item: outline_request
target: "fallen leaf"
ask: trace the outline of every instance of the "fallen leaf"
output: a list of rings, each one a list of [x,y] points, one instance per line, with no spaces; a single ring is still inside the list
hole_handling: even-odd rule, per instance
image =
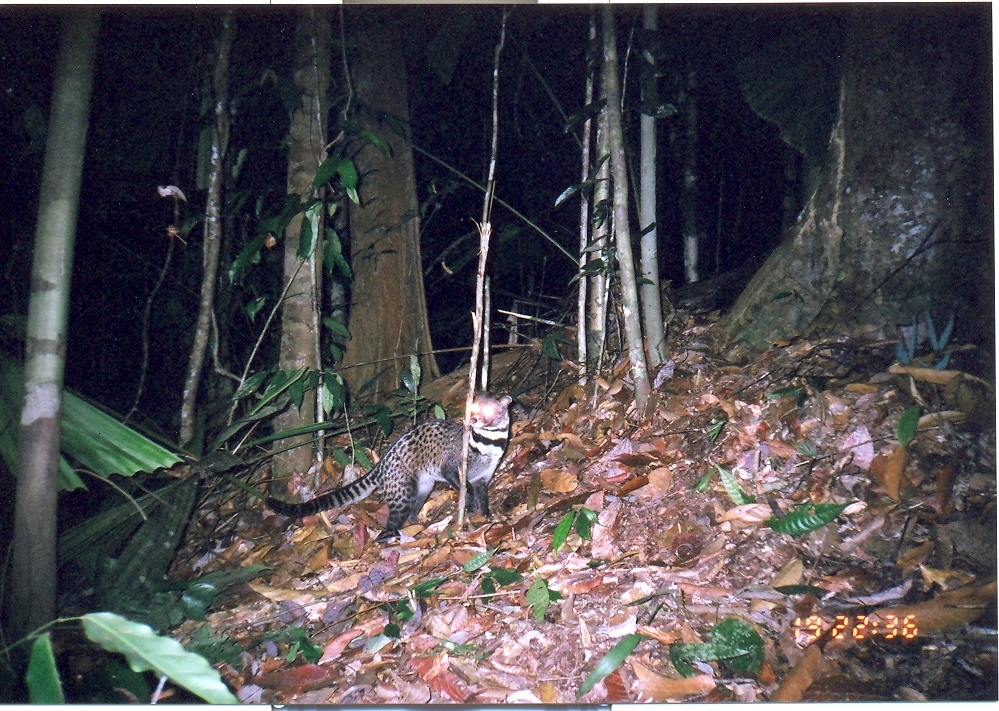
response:
[[[559,493],[569,493],[576,489],[578,485],[578,478],[574,475],[562,469],[545,469],[540,472],[540,477],[543,485],[546,490]]]
[[[919,566],[921,575],[926,587],[930,588],[934,585],[939,585],[943,590],[951,589],[967,584],[975,580],[975,576],[969,573],[965,572],[950,570],[942,570],[928,567],[920,563]]]
[[[710,675],[703,674],[688,678],[669,678],[654,672],[638,662],[632,662],[631,666],[636,676],[636,686],[645,698],[655,702],[660,702],[681,699],[694,695],[704,695],[715,689],[716,683]]]
[[[641,493],[642,499],[650,498],[667,494],[672,483],[674,473],[672,469],[668,467],[659,467],[648,473],[647,478],[648,484]]]
[[[942,593],[931,599],[917,604],[883,608],[869,615],[884,620],[891,616],[899,620],[912,616],[920,633],[931,632],[972,622],[985,612],[989,605],[995,602],[998,584],[994,580],[986,583],[968,585],[954,590]]]
[[[804,650],[802,658],[791,672],[786,676],[777,689],[770,697],[769,701],[778,702],[797,702],[801,700],[805,691],[811,686],[821,666],[822,660],[822,652],[817,644],[812,644]]]
[[[896,363],[889,367],[888,372],[892,374],[899,374],[908,375],[916,380],[944,385],[954,378],[961,374],[960,371],[950,370],[938,370],[931,368],[926,368],[905,366]]]
[[[312,664],[307,664],[296,668],[266,673],[254,678],[253,683],[266,688],[278,690],[284,694],[294,695],[331,686],[338,681],[343,673],[339,670]]]
[[[417,671],[421,679],[427,683],[431,689],[445,696],[452,701],[461,703],[465,701],[469,695],[462,683],[450,669],[447,652],[434,657],[413,657],[410,662]]]
[[[250,588],[259,594],[271,600],[278,602],[294,602],[304,606],[317,602],[317,593],[307,590],[299,590],[284,588],[278,588],[258,583],[250,582],[248,584]]]
[[[899,556],[896,562],[896,566],[906,573],[918,566],[922,567],[922,564],[933,550],[934,542],[929,540],[908,550]]]
[[[333,581],[326,584],[326,590],[331,593],[335,593],[344,592],[356,589],[361,578],[364,574],[359,572],[348,576],[339,580]]]
[[[358,628],[353,628],[339,635],[324,646],[322,657],[318,660],[317,664],[322,664],[337,659],[350,642],[364,633]]]
[[[900,491],[904,481],[903,476],[903,471],[907,463],[908,459],[906,450],[899,445],[897,443],[886,464],[883,484],[889,497],[895,501],[899,501],[900,495]]]
[[[556,704],[560,702],[560,698],[554,682],[550,681],[544,681],[539,683],[537,691],[537,696],[542,704]]]

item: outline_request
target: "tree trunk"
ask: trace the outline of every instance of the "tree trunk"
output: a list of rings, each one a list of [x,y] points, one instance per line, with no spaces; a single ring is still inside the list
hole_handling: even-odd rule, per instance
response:
[[[891,337],[896,326],[932,310],[940,323],[950,311],[958,311],[957,327],[972,335],[983,329],[990,346],[994,311],[990,196],[992,169],[988,129],[988,91],[979,85],[989,35],[973,15],[950,12],[942,19],[871,6],[857,12],[849,26],[840,87],[838,117],[833,126],[828,153],[817,189],[808,199],[797,224],[751,282],[723,322],[722,349],[742,342],[735,355],[751,354],[766,347],[768,339],[790,339],[818,328],[878,330]]]
[[[375,394],[390,392],[398,386],[402,369],[408,368],[409,356],[415,350],[428,354],[432,349],[424,290],[420,238],[420,226],[413,154],[409,139],[406,69],[397,41],[399,28],[391,11],[367,6],[363,12],[348,13],[347,24],[356,47],[350,66],[357,103],[362,107],[357,123],[381,137],[392,149],[389,157],[370,144],[364,145],[354,159],[361,177],[361,206],[349,205],[352,268],[354,276],[349,329],[351,336],[343,361],[343,374],[353,393],[378,372]],[[419,358],[424,380],[439,377],[439,370],[432,354]],[[378,111],[395,118],[406,135],[398,135],[389,122],[379,120]]]
[[[289,194],[312,198],[312,184],[317,169],[326,157],[326,97],[329,91],[331,52],[331,26],[326,10],[321,6],[305,6],[300,9],[296,26],[296,59],[294,80],[302,100],[291,116],[287,187]],[[312,240],[312,251],[303,259],[299,252],[302,238],[303,215],[299,212],[285,230],[283,283],[290,284],[282,308],[282,332],[278,366],[280,370],[318,370],[320,366],[319,333],[320,251],[316,249],[319,239]],[[280,477],[308,471],[314,459],[312,447],[300,446],[277,454],[274,459],[275,476]],[[275,428],[279,431],[309,425],[316,421],[315,398],[308,391],[300,408],[291,406],[275,418]],[[309,442],[309,435],[281,440],[279,448]],[[322,214],[318,213],[309,222],[319,238],[322,234]]]
[[[215,127],[213,131],[204,235],[203,273],[197,322],[182,398],[180,420],[179,445],[184,446],[191,442],[194,432],[194,416],[209,336],[222,236],[222,197],[223,169],[229,134],[228,100],[229,66],[233,36],[233,15],[231,9],[223,15],[221,32],[213,74]]]
[[[696,98],[697,82],[696,70],[688,69],[687,74],[685,117],[685,151],[683,165],[683,183],[681,193],[681,209],[683,222],[685,279],[687,283],[694,283],[700,280],[698,265],[700,253],[701,231],[699,223],[699,207],[697,153],[698,139],[698,119]]]
[[[640,413],[644,413],[648,398],[651,391],[642,339],[639,304],[628,214],[627,170],[625,162],[620,103],[620,88],[618,78],[618,58],[616,48],[616,29],[612,8],[608,5],[603,8],[604,64],[602,78],[606,91],[607,103],[604,108],[607,118],[613,180],[614,208],[613,230],[615,234],[620,272],[623,317],[637,407]]]
[[[643,320],[648,347],[648,363],[650,368],[655,369],[665,360],[665,344],[659,276],[657,229],[653,228],[641,235],[641,268],[642,284],[640,288]],[[641,114],[641,155],[639,221],[640,228],[644,230],[657,222],[656,179],[656,120],[653,116]],[[644,30],[656,31],[658,6],[648,3],[644,8]]]
[[[94,58],[100,18],[96,12],[75,9],[65,19],[57,62],[39,199],[39,214],[36,230],[27,331],[24,373],[25,395],[19,431],[19,471],[17,481],[14,530],[9,580],[8,640],[13,641],[53,619],[55,614],[56,580],[57,493],[59,450],[59,429],[65,361],[67,313],[81,182],[93,79]]]

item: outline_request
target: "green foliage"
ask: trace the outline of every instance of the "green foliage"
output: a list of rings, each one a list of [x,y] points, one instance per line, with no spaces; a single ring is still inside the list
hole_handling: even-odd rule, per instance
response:
[[[428,598],[441,584],[448,579],[445,577],[434,577],[416,584],[411,590],[412,594],[417,598]]]
[[[790,387],[780,388],[764,396],[765,401],[777,401],[786,398],[794,399],[799,407],[803,404],[807,397],[807,392],[803,386],[788,386]]]
[[[833,521],[849,504],[826,504],[808,504],[793,511],[781,519],[772,517],[767,520],[767,525],[777,532],[795,536],[799,536],[815,531]]]
[[[618,668],[635,648],[645,638],[642,634],[633,633],[623,637],[597,664],[586,678],[576,694],[577,699],[589,691],[597,684]]]
[[[751,625],[739,618],[729,618],[719,623],[712,629],[710,643],[691,643],[675,642],[670,647],[670,658],[679,675],[690,678],[695,673],[689,662],[697,661],[701,662],[720,661],[734,671],[745,673],[756,673],[761,669],[764,656],[763,640]]]
[[[486,565],[494,554],[496,550],[495,548],[479,552],[473,556],[464,565],[462,570],[466,573],[471,573]]]
[[[175,454],[67,390],[63,394],[62,412],[60,418],[60,442],[59,485],[62,490],[86,489],[85,484],[74,471],[73,463],[106,480],[112,475],[132,476],[139,472],[152,472],[159,468],[169,468],[182,460]],[[17,441],[20,418],[20,408],[23,401],[23,374],[20,366],[0,354],[0,453],[10,471],[17,472],[19,458]]]
[[[794,445],[796,451],[804,457],[810,458],[814,458],[818,457],[818,451],[816,445],[810,440],[805,440]]]
[[[236,698],[222,682],[217,671],[212,668],[204,658],[183,648],[176,640],[156,635],[151,628],[111,613],[104,612],[84,615],[82,621],[85,634],[91,640],[109,651],[123,654],[134,672],[153,670],[156,674],[166,677],[210,703],[238,704]]]
[[[915,436],[921,411],[920,405],[913,405],[906,409],[899,421],[897,428],[897,439],[902,448],[906,448]]]
[[[553,532],[552,547],[553,552],[557,552],[564,543],[573,526],[581,539],[588,541],[592,539],[592,525],[597,522],[598,516],[596,512],[585,507],[581,507],[578,511],[571,511],[564,515]]]
[[[187,649],[206,658],[212,664],[224,662],[238,670],[243,669],[242,648],[238,643],[223,633],[215,633],[209,624],[205,624],[199,627],[187,645]]]
[[[708,439],[712,443],[716,441],[725,425],[727,424],[728,420],[723,418],[711,426],[706,435]]]
[[[562,598],[561,594],[549,588],[545,579],[539,576],[533,581],[526,594],[525,599],[531,609],[531,615],[535,620],[539,621],[543,620],[547,612],[551,602],[561,600]]]
[[[308,663],[315,664],[322,656],[324,650],[312,643],[306,630],[297,626],[291,626],[284,629],[279,637],[284,641],[290,641],[291,645],[285,658],[288,663],[295,662],[299,652]]]
[[[50,634],[46,632],[36,638],[33,644],[25,680],[28,688],[30,703],[35,704],[61,704],[65,702],[52,648]]]
[[[754,503],[755,499],[744,489],[738,479],[732,473],[718,465],[716,467],[720,479],[731,501],[738,506]]]

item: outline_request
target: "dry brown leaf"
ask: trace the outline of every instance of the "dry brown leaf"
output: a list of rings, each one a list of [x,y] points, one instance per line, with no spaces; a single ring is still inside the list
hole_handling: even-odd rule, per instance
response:
[[[336,593],[348,591],[356,589],[361,577],[365,574],[358,572],[339,580],[333,581],[326,585],[326,590],[331,593]]]
[[[324,646],[322,657],[318,660],[317,664],[322,664],[337,659],[350,642],[364,633],[359,628],[353,628],[339,635]]]
[[[904,482],[903,475],[903,471],[907,463],[908,459],[906,450],[899,445],[897,443],[886,464],[883,484],[889,497],[895,501],[899,501],[901,488]]]
[[[784,564],[771,583],[771,587],[777,587],[800,584],[803,578],[804,566],[799,558],[795,557]]]
[[[629,494],[634,491],[642,489],[649,483],[649,476],[641,475],[629,479],[617,490],[616,495],[620,497]],[[644,490],[640,495],[644,498],[648,498],[648,496]]]
[[[276,671],[259,675],[253,679],[254,683],[265,688],[275,689],[285,694],[291,695],[332,686],[341,676],[340,670],[311,664],[306,664],[292,669]]]
[[[562,469],[543,469],[540,474],[541,482],[546,490],[559,493],[568,493],[574,491],[578,485],[578,477]]]
[[[822,660],[822,653],[817,644],[813,644],[804,650],[804,654],[794,669],[786,676],[777,689],[770,697],[770,701],[779,702],[796,702],[801,700],[805,691],[811,686],[821,666]]]
[[[896,363],[889,367],[888,372],[892,374],[898,374],[909,375],[915,380],[928,382],[936,384],[944,385],[948,383],[954,378],[961,374],[960,371],[950,370],[938,370],[931,368],[927,368],[906,366]]]
[[[914,547],[908,550],[899,557],[896,562],[896,566],[906,573],[918,566],[922,567],[922,564],[932,551],[934,546],[933,541],[928,540],[922,544]]]
[[[920,563],[919,566],[922,577],[927,588],[931,588],[934,584],[939,585],[943,590],[951,589],[967,584],[975,580],[975,576],[969,573],[965,572],[950,570],[942,570],[928,567]]]
[[[543,704],[556,704],[560,702],[560,698],[554,682],[550,681],[544,681],[539,683],[536,695]]]
[[[703,674],[688,678],[672,679],[659,674],[636,662],[632,662],[631,666],[637,678],[636,685],[644,697],[655,702],[660,702],[681,699],[694,695],[704,695],[714,690],[716,686],[714,679],[709,675]]]
[[[885,620],[892,616],[899,621],[911,616],[915,618],[915,622],[920,633],[936,631],[972,622],[979,617],[996,598],[997,585],[995,580],[986,583],[969,585],[938,595],[930,600],[911,605],[883,608],[869,616]]]
[[[647,478],[648,484],[641,493],[642,498],[648,498],[665,495],[668,491],[672,483],[674,473],[672,469],[667,467],[659,467],[648,473]]]
[[[789,459],[797,453],[794,447],[784,442],[777,440],[768,440],[766,444],[770,449],[771,453],[775,456],[784,459]]]
[[[671,644],[677,640],[679,635],[676,631],[666,631],[653,627],[644,625],[640,625],[636,628],[636,632],[652,639],[654,639],[662,645],[667,645]]]
[[[869,394],[877,392],[878,388],[876,385],[864,383],[850,383],[845,386],[845,390],[848,392],[862,394]]]
[[[614,669],[603,681],[607,693],[606,702],[615,703],[619,703],[628,699],[628,691],[620,673],[620,669]]]
[[[258,583],[250,582],[248,584],[251,589],[270,600],[277,602],[294,602],[304,606],[317,602],[317,594],[308,590],[298,590],[274,587]]]
[[[772,517],[773,514],[769,506],[765,504],[754,503],[737,506],[727,510],[718,519],[719,522],[728,522],[733,524],[733,528],[739,529],[758,525]]]
[[[468,698],[468,693],[463,684],[450,669],[447,652],[435,657],[413,657],[410,662],[417,671],[421,679],[427,683],[431,689],[445,696],[452,701],[462,703]]]
[[[306,569],[314,573],[318,573],[325,569],[328,564],[329,558],[329,554],[328,547],[324,545],[319,547],[318,549],[308,561],[306,565]]]

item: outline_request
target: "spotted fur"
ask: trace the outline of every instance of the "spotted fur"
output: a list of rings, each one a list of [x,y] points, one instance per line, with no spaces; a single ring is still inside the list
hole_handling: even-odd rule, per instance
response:
[[[360,501],[379,488],[389,508],[388,524],[379,539],[392,537],[405,522],[415,520],[437,482],[444,482],[454,489],[458,489],[463,431],[462,423],[445,420],[430,420],[408,430],[387,450],[382,458],[369,472],[350,484],[306,502],[290,503],[274,498],[267,498],[267,506],[278,513],[297,518]],[[510,417],[509,412],[510,396],[494,398],[481,393],[475,398],[471,420],[467,474],[467,510],[489,516],[487,488],[503,456],[509,440]]]

